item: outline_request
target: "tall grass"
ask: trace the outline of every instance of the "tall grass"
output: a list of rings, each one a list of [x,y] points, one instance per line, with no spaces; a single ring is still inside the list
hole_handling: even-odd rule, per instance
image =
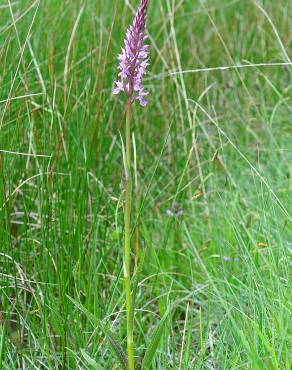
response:
[[[139,225],[141,264],[131,283],[136,284],[135,314],[135,343],[138,369],[146,351],[152,369],[289,369],[291,365],[291,168],[291,73],[292,7],[288,1],[266,2],[209,0],[204,2],[164,0],[160,2],[151,2],[148,27],[150,37],[152,66],[146,82],[153,98],[146,112],[138,106],[133,110],[137,163],[136,172],[140,190]],[[1,312],[0,369],[102,369],[121,368],[110,343],[114,339],[126,349],[126,319],[121,247],[123,243],[123,170],[120,159],[122,150],[119,132],[124,126],[123,101],[114,99],[111,92],[115,76],[116,57],[137,2],[107,0],[107,6],[100,0],[76,1],[24,1],[0,1],[0,168]],[[149,355],[149,348],[158,345],[154,357]]]

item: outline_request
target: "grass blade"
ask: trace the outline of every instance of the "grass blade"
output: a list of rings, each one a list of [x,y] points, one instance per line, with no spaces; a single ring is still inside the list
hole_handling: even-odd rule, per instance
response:
[[[90,365],[92,369],[97,370],[103,370],[103,368],[93,359],[85,352],[86,351],[82,349],[81,351],[82,355],[87,363],[89,364],[87,365]]]
[[[142,364],[142,370],[147,370],[151,368],[151,364],[156,352],[161,338],[164,331],[165,325],[168,317],[171,311],[172,310],[167,310],[160,321],[159,322],[152,335],[152,337],[144,356]]]
[[[111,348],[113,352],[116,356],[119,362],[122,367],[122,369],[126,370],[127,368],[127,358],[125,353],[121,345],[116,339],[114,335],[108,327],[107,327],[98,319],[81,304],[72,298],[68,296],[68,297],[75,306],[86,315],[89,320],[94,324],[97,325],[107,338],[108,339],[111,346]]]

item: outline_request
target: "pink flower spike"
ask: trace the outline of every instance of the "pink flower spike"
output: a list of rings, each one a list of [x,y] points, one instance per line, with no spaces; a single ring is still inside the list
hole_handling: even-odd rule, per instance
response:
[[[147,38],[145,31],[147,16],[148,0],[141,0],[140,4],[138,8],[133,22],[127,31],[124,42],[124,46],[121,53],[118,57],[119,63],[119,80],[115,82],[115,86],[112,93],[116,95],[123,91],[133,102],[135,99],[140,101],[141,106],[145,107],[148,103],[144,98],[148,93],[144,92],[142,84],[143,77],[146,73],[146,69],[149,64],[149,45],[145,45],[144,43]]]

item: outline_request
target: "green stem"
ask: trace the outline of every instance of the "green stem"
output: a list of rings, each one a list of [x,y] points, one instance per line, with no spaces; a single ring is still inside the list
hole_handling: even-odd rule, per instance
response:
[[[125,224],[124,249],[124,275],[126,299],[127,330],[127,341],[128,363],[128,370],[134,370],[135,367],[134,362],[134,340],[133,331],[134,315],[133,302],[131,292],[131,270],[130,266],[131,256],[131,240],[130,242],[131,234],[131,132],[130,128],[131,114],[131,103],[129,98],[127,105],[126,112],[126,163],[125,186],[125,205],[124,220]]]
[[[134,238],[134,248],[135,266],[135,270],[136,272],[138,267],[139,247],[139,190],[138,186],[137,159],[137,155],[136,144],[134,135],[132,135],[134,147],[134,172],[135,186],[134,184],[135,190],[135,217]]]

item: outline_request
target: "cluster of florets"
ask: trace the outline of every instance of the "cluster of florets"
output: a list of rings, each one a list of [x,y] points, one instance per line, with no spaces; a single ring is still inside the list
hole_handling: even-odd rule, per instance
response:
[[[128,30],[126,35],[122,52],[119,56],[119,80],[115,82],[115,87],[113,91],[114,94],[118,94],[123,91],[133,102],[136,98],[142,106],[146,106],[147,104],[145,97],[149,93],[144,91],[142,84],[142,79],[146,72],[146,69],[149,64],[149,45],[145,45],[146,36],[145,35],[145,30],[147,15],[148,0],[141,0],[141,2],[134,19],[133,23]]]

